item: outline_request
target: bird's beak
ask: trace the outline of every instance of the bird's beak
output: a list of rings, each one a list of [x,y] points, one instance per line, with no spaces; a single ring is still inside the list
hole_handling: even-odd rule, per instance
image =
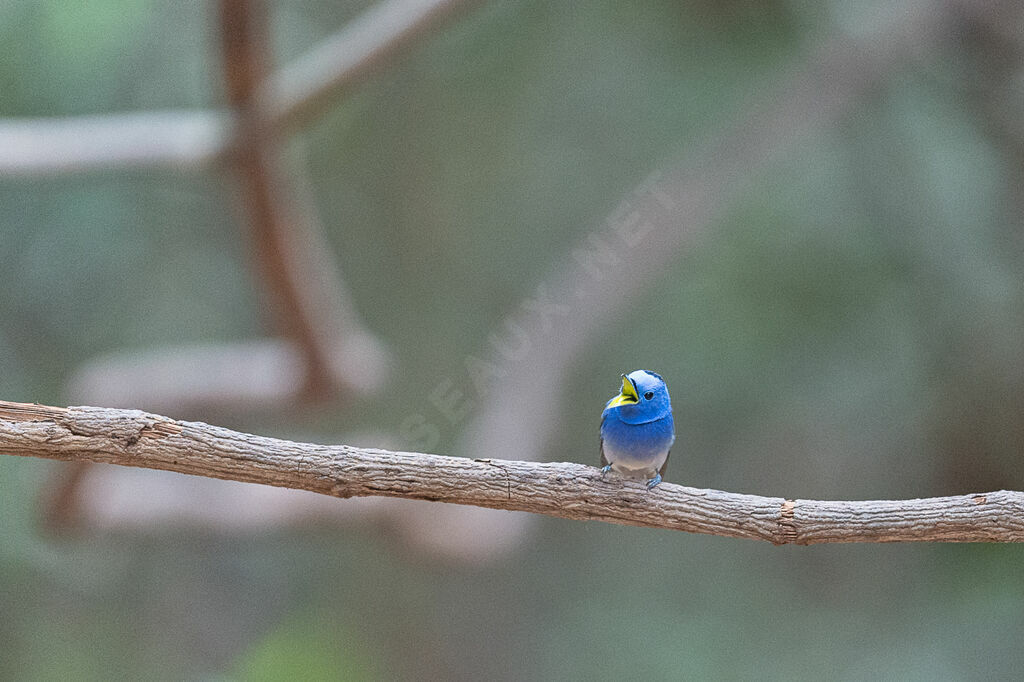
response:
[[[635,385],[627,375],[622,375],[623,384],[621,393],[610,401],[606,407],[614,407],[624,405],[635,404],[639,402],[639,397]]]

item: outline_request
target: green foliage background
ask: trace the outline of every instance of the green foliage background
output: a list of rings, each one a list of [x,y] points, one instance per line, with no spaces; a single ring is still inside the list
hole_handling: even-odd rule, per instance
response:
[[[561,678],[958,679],[1007,678],[1024,667],[1024,548],[1017,546],[856,546],[777,548],[732,540],[548,519],[512,557],[484,567],[436,564],[410,555],[386,530],[278,532],[232,539],[189,531],[54,540],[36,527],[36,496],[51,464],[3,456],[0,469],[0,679]],[[622,371],[647,366],[669,379],[680,437],[667,478],[692,485],[803,498],[894,498],[1024,487],[1024,244],[1021,227],[1021,152],[991,122],[993,100],[1020,121],[1024,101],[1019,54],[970,33],[890,77],[835,127],[807,139],[755,181],[700,243],[649,284],[643,299],[587,346],[566,385],[544,387],[565,397],[551,458],[595,462],[596,418]],[[504,317],[564,265],[568,254],[650,170],[669,166],[742,113],[755,94],[769,92],[820,37],[877,20],[871,8],[782,2],[602,2],[485,4],[368,83],[293,142],[308,153],[316,197],[331,242],[362,315],[397,355],[397,379],[380,398],[294,415],[260,415],[225,425],[246,430],[340,442],[352,433],[392,433],[407,414],[430,411],[426,397],[441,380],[464,378],[464,358],[482,354]],[[0,398],[60,404],[64,380],[83,361],[108,351],[183,341],[244,339],[262,333],[264,321],[226,179],[145,172],[0,182]],[[0,116],[15,117],[217,106],[222,102],[211,2],[1,0],[0,15]],[[275,2],[274,35],[280,61],[295,57],[363,9],[353,3]],[[451,427],[437,449],[449,452],[459,433]]]

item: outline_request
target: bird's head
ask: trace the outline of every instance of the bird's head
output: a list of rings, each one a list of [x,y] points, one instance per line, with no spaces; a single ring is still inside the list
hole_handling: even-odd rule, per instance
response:
[[[639,424],[657,420],[671,414],[671,405],[667,387],[662,377],[655,373],[644,370],[637,370],[627,374],[622,374],[622,391],[607,403],[605,410],[617,410],[620,419],[627,423]]]

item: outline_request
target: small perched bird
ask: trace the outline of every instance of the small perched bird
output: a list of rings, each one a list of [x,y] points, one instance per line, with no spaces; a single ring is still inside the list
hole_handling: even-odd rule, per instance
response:
[[[602,474],[612,470],[627,476],[648,478],[646,488],[651,489],[661,483],[671,448],[675,439],[672,411],[667,386],[660,375],[646,370],[637,370],[622,376],[622,388],[620,393],[607,402],[603,412],[600,430]]]

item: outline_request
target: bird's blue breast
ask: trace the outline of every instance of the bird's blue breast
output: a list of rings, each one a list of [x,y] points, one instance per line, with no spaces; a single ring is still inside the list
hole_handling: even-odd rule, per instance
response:
[[[663,457],[672,446],[674,439],[674,425],[671,413],[659,419],[639,424],[626,423],[619,418],[618,408],[609,408],[604,411],[601,429],[601,436],[608,461],[615,461],[629,468],[640,468],[658,460],[664,461]]]

